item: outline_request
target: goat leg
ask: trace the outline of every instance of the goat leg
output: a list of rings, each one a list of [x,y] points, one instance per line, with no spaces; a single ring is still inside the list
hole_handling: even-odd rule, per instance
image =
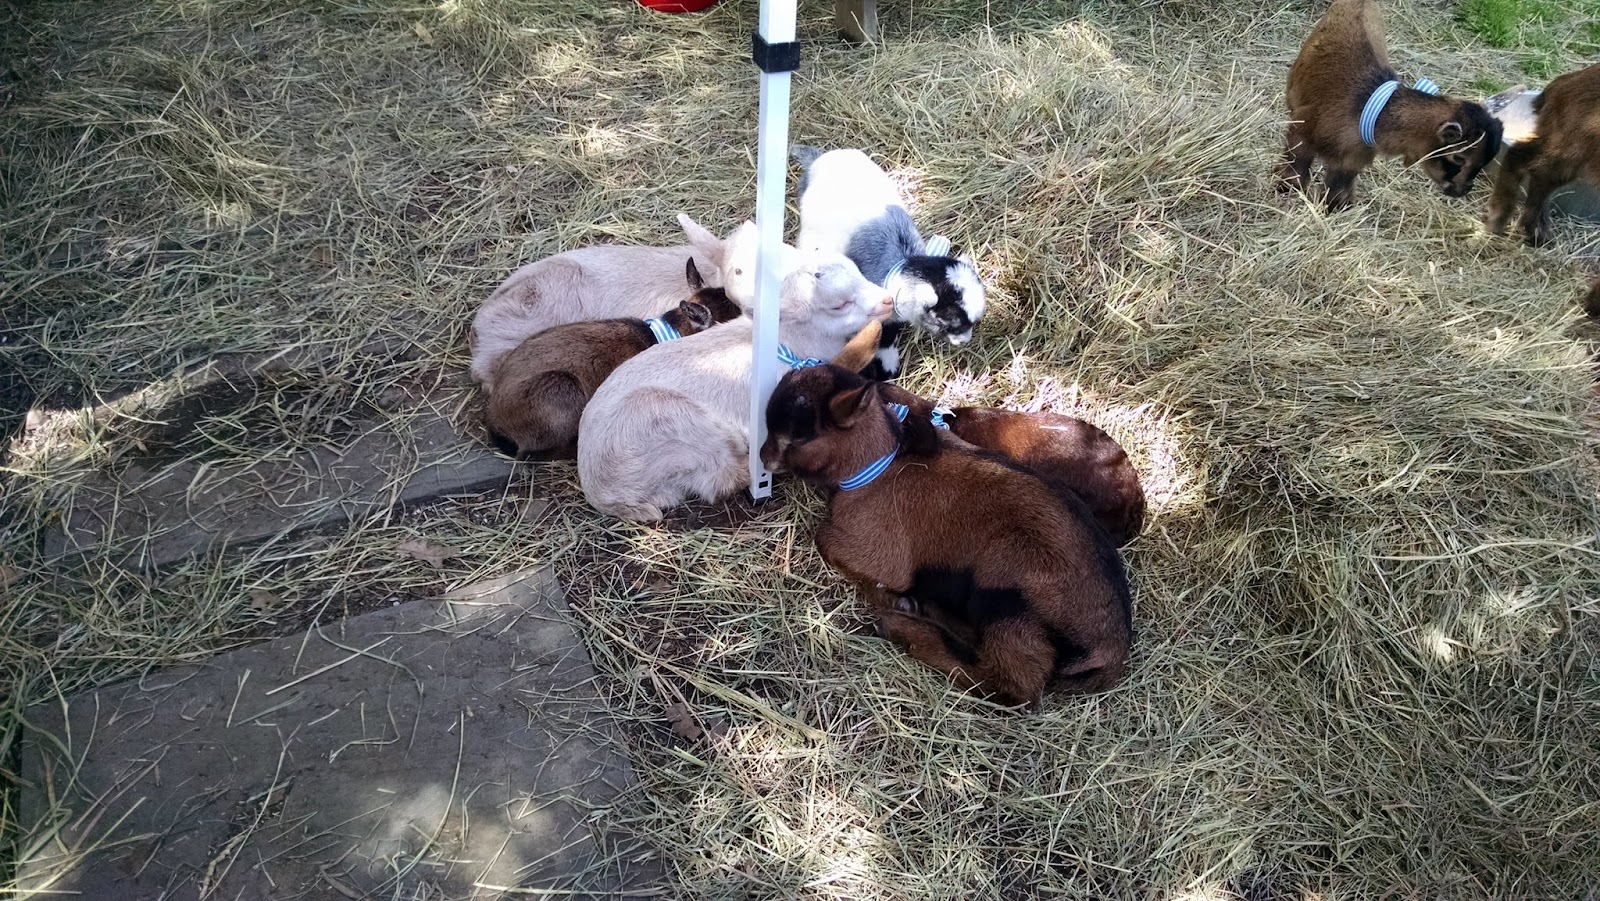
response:
[[[1533,155],[1527,144],[1518,144],[1507,150],[1493,188],[1485,221],[1485,229],[1492,234],[1503,234],[1515,206],[1517,195],[1525,177],[1525,170]]]
[[[1324,168],[1323,176],[1327,192],[1326,205],[1328,213],[1337,213],[1349,207],[1353,201],[1355,180],[1360,170]]]
[[[1309,181],[1314,156],[1307,143],[1303,122],[1291,122],[1285,134],[1285,146],[1281,162],[1277,168],[1277,175],[1275,189],[1278,193],[1286,193],[1292,190],[1304,190]]]
[[[1526,199],[1520,222],[1529,246],[1539,247],[1548,242],[1552,225],[1547,206],[1548,198],[1553,191],[1566,183],[1567,179],[1558,174],[1536,168],[1529,176]]]

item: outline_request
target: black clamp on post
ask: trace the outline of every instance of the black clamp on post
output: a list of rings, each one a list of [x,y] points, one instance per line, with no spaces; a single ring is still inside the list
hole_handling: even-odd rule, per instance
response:
[[[752,48],[752,61],[764,73],[794,72],[799,68],[801,44],[797,41],[771,44],[757,31],[753,33]]]

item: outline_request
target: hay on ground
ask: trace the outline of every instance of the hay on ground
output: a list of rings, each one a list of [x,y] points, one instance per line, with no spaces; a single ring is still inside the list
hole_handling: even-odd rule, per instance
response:
[[[892,9],[883,45],[854,49],[814,40],[797,82],[792,136],[808,144],[865,146],[907,183],[921,219],[975,255],[994,292],[975,344],[960,350],[913,340],[904,384],[943,399],[1078,412],[1112,432],[1148,479],[1149,532],[1128,549],[1138,632],[1132,677],[1114,693],[1017,715],[964,695],[863,630],[847,590],[810,546],[821,504],[801,487],[707,527],[621,526],[587,509],[567,464],[527,466],[511,492],[194,561],[156,573],[127,571],[114,548],[67,565],[44,561],[39,539],[77,486],[152,452],[229,461],[339,444],[352,417],[441,409],[471,429],[474,393],[464,378],[464,324],[490,288],[519,262],[591,241],[673,241],[673,211],[725,228],[753,207],[754,74],[745,59],[754,7],[723,3],[704,16],[658,17],[628,4],[493,0],[400,8],[228,0],[202,4],[57,4],[11,11],[0,45],[14,62],[0,125],[0,279],[10,337],[0,348],[35,416],[11,441],[0,500],[0,655],[7,687],[0,746],[13,751],[30,703],[224,648],[285,625],[538,564],[557,566],[618,713],[642,784],[611,816],[635,830],[666,861],[672,898],[1151,897],[1155,898],[1582,897],[1600,869],[1599,569],[1589,347],[1574,325],[1581,266],[1600,233],[1563,221],[1554,248],[1536,252],[1480,233],[1484,190],[1452,203],[1391,161],[1361,176],[1356,208],[1336,218],[1268,190],[1281,127],[1281,78],[1312,16],[1265,5]],[[266,353],[289,347],[305,362],[238,395],[159,448],[133,423],[84,414],[223,352]],[[1387,3],[1401,67],[1476,79],[1514,76],[1426,5]],[[464,552],[435,571],[393,550],[419,532]],[[681,702],[705,733],[692,740],[673,730],[666,711]],[[807,37],[829,33],[824,9],[804,9]],[[26,834],[7,792],[6,836]]]

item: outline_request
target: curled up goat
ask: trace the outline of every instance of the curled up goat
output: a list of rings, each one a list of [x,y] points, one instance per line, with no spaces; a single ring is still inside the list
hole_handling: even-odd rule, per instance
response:
[[[974,447],[900,406],[886,403],[883,384],[866,380],[852,371],[866,365],[866,355],[855,357],[855,345],[832,364],[796,370],[783,377],[767,408],[768,437],[761,454],[770,469],[795,473],[832,495],[815,540],[825,560],[855,583],[876,614],[880,632],[963,687],[980,689],[1009,704],[1037,704],[1048,687],[1080,694],[1109,689],[1125,675],[1132,636],[1130,591],[1116,550],[1072,495],[1058,493],[1032,472],[995,454]]]
[[[753,302],[756,252],[759,242],[755,224],[746,221],[723,239],[717,238],[684,214],[677,217],[690,242],[688,246],[668,247],[601,245],[574,249],[533,262],[518,269],[493,292],[475,315],[470,331],[471,374],[491,396],[494,391],[494,362],[529,337],[557,325],[595,319],[656,317],[677,306],[683,298],[683,274],[686,262],[693,261],[707,286],[724,288],[731,299],[743,305]]]
[[[884,170],[858,149],[821,150],[797,145],[791,155],[806,168],[798,186],[800,229],[797,245],[802,251],[827,250],[847,254],[869,280],[888,289],[895,298],[894,314],[884,328],[874,377],[894,377],[901,367],[894,343],[903,325],[910,324],[959,346],[968,342],[986,307],[986,291],[970,257],[953,257],[948,240],[938,236],[925,242],[910,216],[900,192]]]
[[[1146,502],[1140,479],[1124,449],[1107,433],[1082,419],[1045,411],[1030,413],[991,408],[966,406],[946,408],[888,383],[881,389],[886,400],[906,405],[913,417],[928,419],[976,447],[999,453],[1033,471],[1058,492],[1069,491],[1078,497],[1092,513],[1095,520],[1117,547],[1125,545],[1141,532]]]
[[[491,440],[503,452],[514,457],[575,457],[579,421],[584,408],[602,382],[622,363],[659,342],[696,334],[743,313],[722,288],[706,288],[692,259],[686,263],[686,276],[692,296],[654,320],[610,319],[569,323],[541,331],[498,359],[493,366],[496,389],[488,398],[485,421]]]
[[[748,460],[753,321],[745,316],[702,333],[652,347],[622,364],[598,389],[580,418],[577,469],[585,497],[599,510],[633,521],[660,520],[664,510],[696,497],[713,502],[749,485]],[[781,284],[778,323],[781,359],[827,358],[838,352],[870,319],[888,317],[892,302],[884,290],[867,282],[853,264],[843,255],[822,253],[806,256]]]

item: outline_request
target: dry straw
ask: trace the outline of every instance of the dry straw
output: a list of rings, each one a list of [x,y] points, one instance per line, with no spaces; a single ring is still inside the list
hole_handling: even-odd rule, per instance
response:
[[[1391,161],[1362,176],[1357,207],[1335,219],[1267,188],[1281,127],[1280,79],[1311,17],[1299,9],[1193,6],[888,8],[885,43],[855,50],[816,39],[796,83],[795,140],[867,147],[914,191],[918,217],[974,254],[994,289],[992,311],[970,349],[912,342],[906,384],[940,398],[1076,411],[1111,430],[1144,472],[1153,503],[1148,532],[1125,554],[1137,587],[1134,675],[1113,694],[1016,715],[963,695],[862,630],[850,597],[810,546],[821,503],[793,485],[766,507],[654,529],[615,524],[586,509],[568,465],[531,466],[510,492],[140,574],[117,567],[114,551],[53,568],[34,548],[77,486],[158,444],[181,456],[234,461],[351,441],[344,423],[381,414],[403,430],[419,402],[472,422],[461,339],[473,308],[517,262],[592,241],[669,242],[675,210],[725,229],[752,206],[754,74],[743,58],[754,6],[727,3],[700,17],[651,16],[627,4],[471,1],[397,8],[235,1],[144,6],[56,5],[11,13],[3,46],[19,62],[0,127],[4,314],[15,330],[0,350],[50,413],[12,444],[3,483],[0,636],[7,689],[0,749],[13,750],[29,704],[159,665],[191,660],[281,627],[536,564],[558,567],[642,781],[611,816],[665,861],[671,898],[1161,898],[1584,897],[1600,868],[1600,677],[1595,661],[1600,570],[1588,346],[1575,331],[1572,249],[1593,245],[1595,231],[1563,222],[1554,250],[1536,252],[1480,234],[1483,193],[1452,203]],[[215,353],[288,348],[297,362],[174,434],[72,411],[156,383]],[[1454,86],[1508,74],[1421,6],[1389,3],[1398,61]],[[434,571],[393,551],[419,533],[463,551]],[[5,823],[13,857],[31,841],[8,792]],[[828,33],[822,9],[805,9],[808,38]]]

